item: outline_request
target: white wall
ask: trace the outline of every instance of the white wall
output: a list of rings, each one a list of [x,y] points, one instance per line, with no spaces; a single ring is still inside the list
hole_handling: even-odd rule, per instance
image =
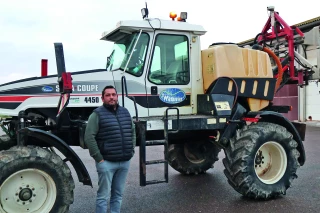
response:
[[[312,120],[320,120],[320,82],[317,81],[319,80],[310,80],[308,86],[306,86],[306,109],[306,118],[308,119],[309,116],[312,116]]]

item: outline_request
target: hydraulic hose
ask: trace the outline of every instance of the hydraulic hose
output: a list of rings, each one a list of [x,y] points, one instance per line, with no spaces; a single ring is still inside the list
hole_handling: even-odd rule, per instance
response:
[[[276,83],[275,90],[275,94],[276,92],[280,86],[281,81],[282,83],[283,74],[283,70],[281,62],[277,56],[276,56],[274,52],[272,52],[269,48],[263,47],[260,45],[253,45],[252,49],[257,49],[265,52],[269,54],[275,61],[277,65],[278,69],[278,77]]]

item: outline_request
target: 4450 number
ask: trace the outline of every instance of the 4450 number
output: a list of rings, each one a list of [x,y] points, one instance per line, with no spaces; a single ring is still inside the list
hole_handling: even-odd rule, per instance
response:
[[[85,97],[84,101],[87,103],[99,103],[99,97]]]

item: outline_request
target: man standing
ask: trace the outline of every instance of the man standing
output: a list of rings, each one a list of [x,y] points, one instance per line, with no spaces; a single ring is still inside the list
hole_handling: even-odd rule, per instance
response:
[[[123,193],[131,159],[134,153],[134,149],[136,145],[136,137],[134,125],[130,114],[128,110],[118,104],[118,96],[116,90],[113,86],[106,86],[102,92],[102,97],[103,105],[95,109],[88,119],[84,140],[89,150],[90,155],[95,160],[99,181],[96,202],[96,213],[107,213],[107,202],[110,197],[110,207],[111,213],[119,213],[121,208],[122,198]]]

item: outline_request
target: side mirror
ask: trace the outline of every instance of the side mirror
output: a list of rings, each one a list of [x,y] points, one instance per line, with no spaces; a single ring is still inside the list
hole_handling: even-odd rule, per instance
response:
[[[109,55],[107,58],[106,68],[107,70],[110,65],[111,59]]]
[[[113,50],[111,54],[109,54],[111,55],[107,57],[106,69],[108,69],[109,65],[110,67],[111,61],[111,60],[113,56],[115,50]],[[111,70],[111,69],[110,68],[110,70]]]

